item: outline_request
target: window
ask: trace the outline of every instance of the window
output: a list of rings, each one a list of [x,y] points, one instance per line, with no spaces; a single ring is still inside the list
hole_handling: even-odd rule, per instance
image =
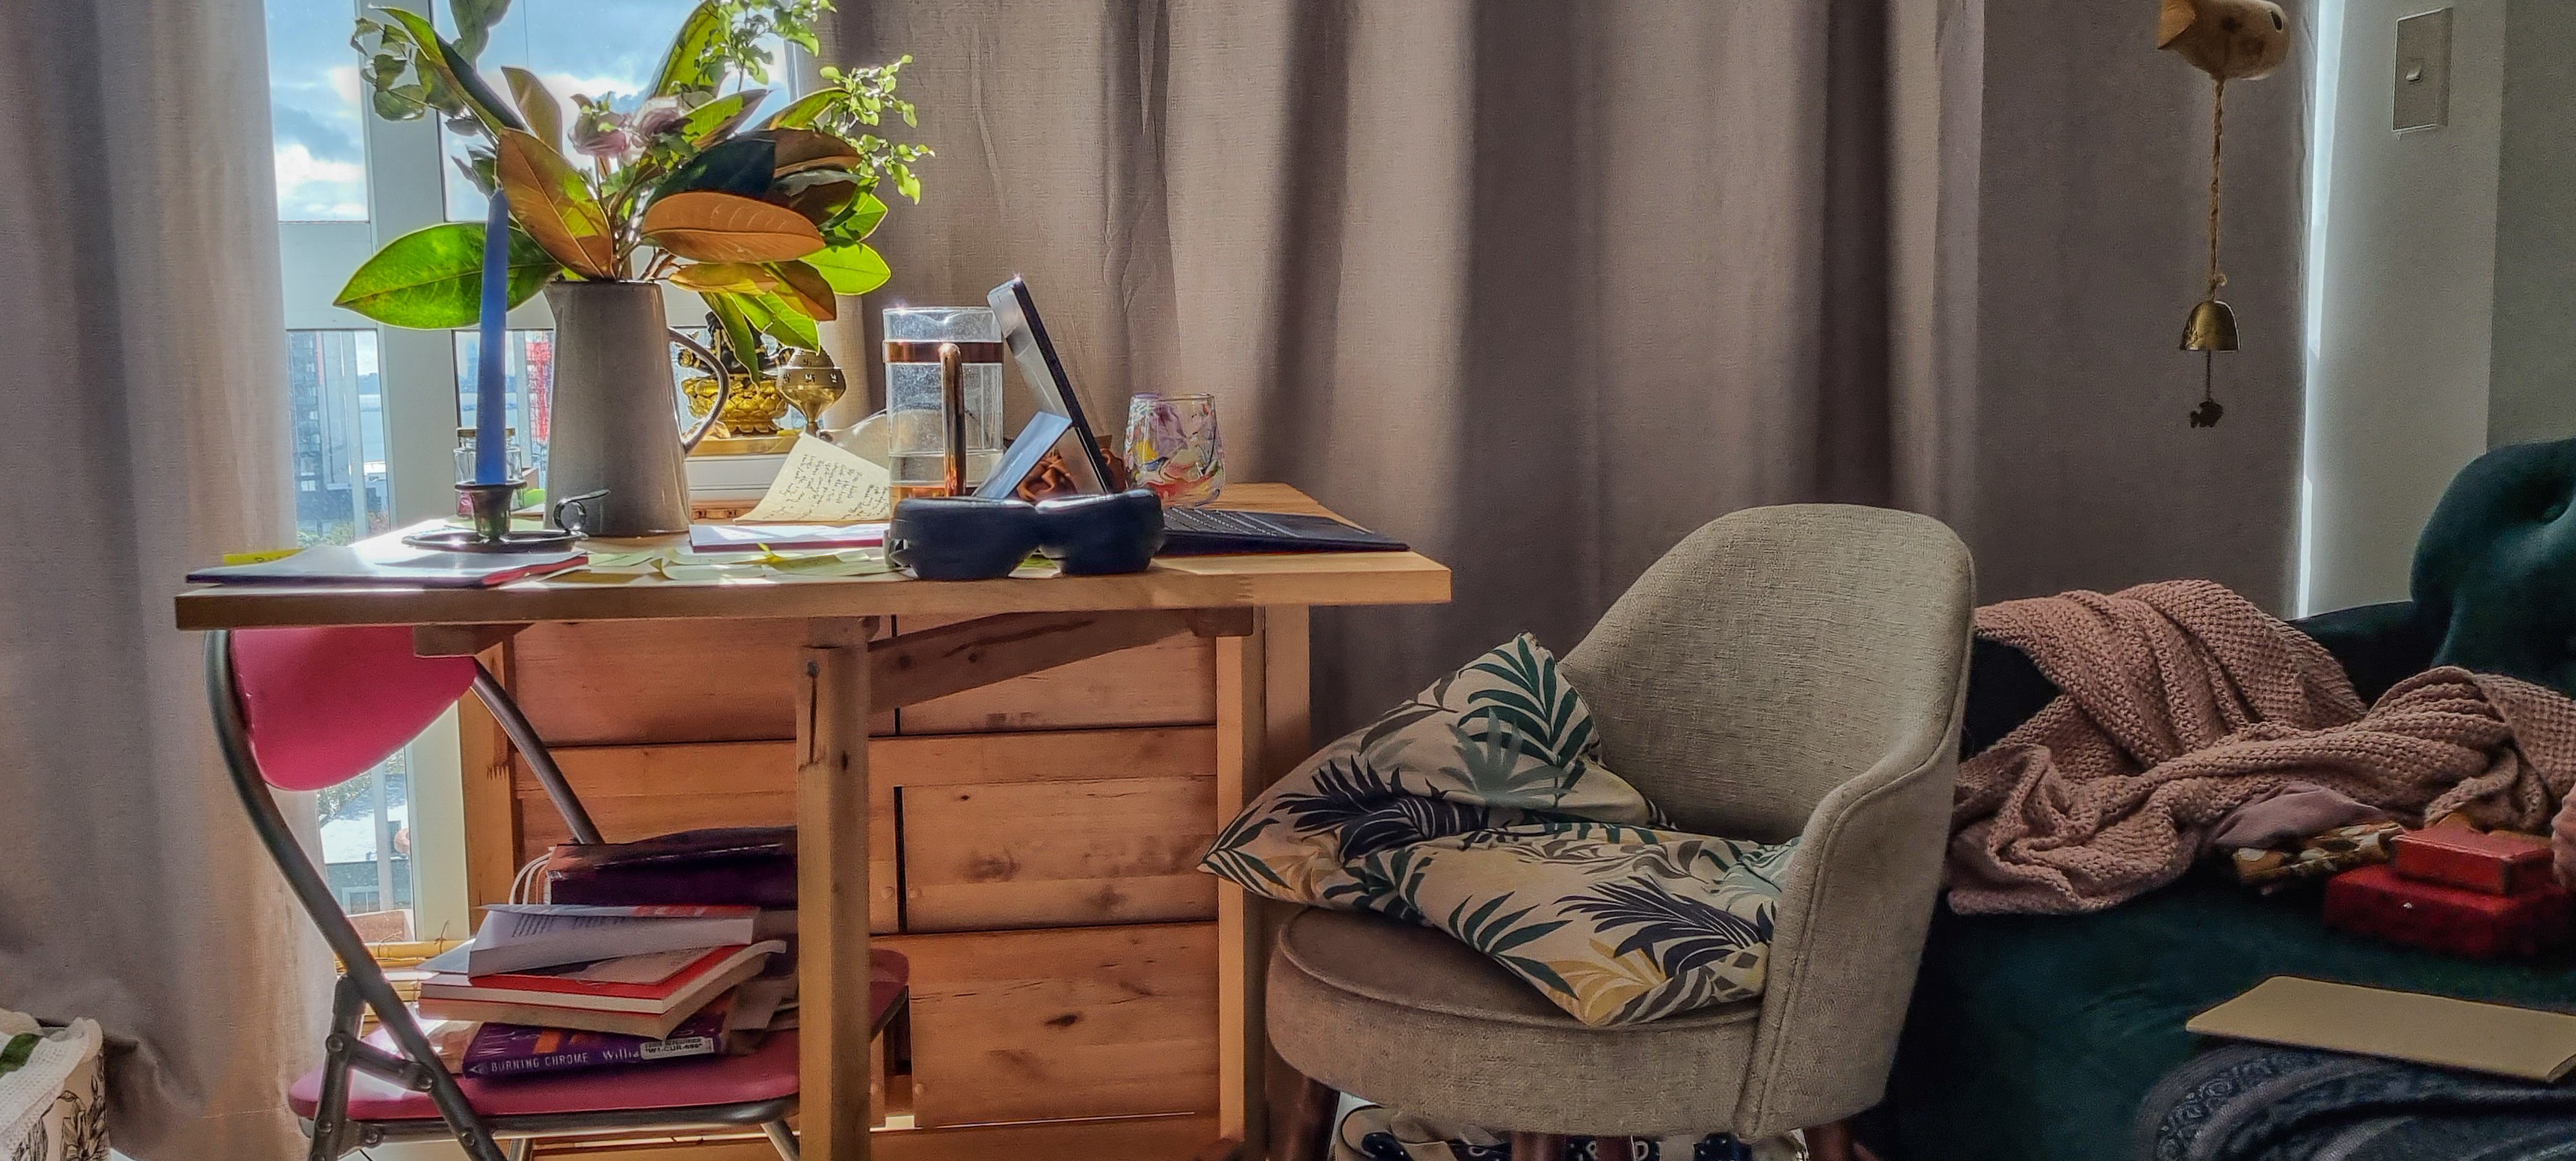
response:
[[[300,544],[341,543],[454,512],[455,431],[474,422],[471,378],[479,336],[389,329],[331,305],[341,285],[383,242],[451,217],[480,220],[484,198],[458,173],[443,129],[432,119],[390,123],[369,113],[349,35],[365,7],[398,7],[429,14],[444,32],[455,26],[443,0],[265,0],[293,426],[292,475]],[[462,935],[466,920],[457,746],[452,720],[438,724],[376,771],[316,797],[327,879],[374,942]],[[575,92],[628,109],[638,102],[693,0],[517,0],[490,33],[479,68],[497,82],[502,66],[528,67],[566,104]],[[552,323],[540,296],[512,312],[508,358],[510,425],[543,478],[552,378]],[[776,43],[769,107],[782,104],[812,78],[812,60]],[[672,323],[689,327],[703,309],[684,291],[668,298]]]

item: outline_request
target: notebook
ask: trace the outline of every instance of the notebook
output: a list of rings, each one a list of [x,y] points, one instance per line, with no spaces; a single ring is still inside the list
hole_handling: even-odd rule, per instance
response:
[[[2576,1069],[2576,1015],[2284,976],[2275,976],[2242,995],[2196,1016],[2185,1027],[2194,1034],[2360,1054],[2554,1084]]]
[[[327,584],[377,584],[435,588],[491,587],[580,567],[588,557],[581,551],[534,553],[469,553],[420,549],[403,544],[398,535],[386,535],[351,545],[326,545],[309,548],[280,559],[247,564],[210,567],[190,572],[185,579],[190,583],[258,585]]]

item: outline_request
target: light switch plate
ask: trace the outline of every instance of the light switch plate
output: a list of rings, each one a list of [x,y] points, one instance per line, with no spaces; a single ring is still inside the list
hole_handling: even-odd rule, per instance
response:
[[[2393,117],[2392,129],[2400,132],[2441,127],[2447,124],[2451,69],[2451,50],[2454,9],[2448,7],[2399,19],[2396,26]]]

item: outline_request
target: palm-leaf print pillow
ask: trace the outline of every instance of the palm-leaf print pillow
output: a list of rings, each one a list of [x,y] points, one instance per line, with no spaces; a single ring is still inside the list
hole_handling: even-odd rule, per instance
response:
[[[1626,1024],[1759,995],[1788,844],[1767,846],[1669,831],[1643,795],[1602,765],[1591,713],[1547,650],[1523,634],[1315,754],[1256,801],[1217,838],[1202,867],[1261,895],[1309,905],[1374,911],[1446,931],[1482,951],[1587,1024]]]

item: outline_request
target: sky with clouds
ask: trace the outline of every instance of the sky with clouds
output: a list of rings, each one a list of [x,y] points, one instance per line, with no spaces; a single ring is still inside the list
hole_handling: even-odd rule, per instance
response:
[[[367,213],[358,56],[348,42],[359,7],[358,0],[266,0],[274,146],[281,221],[365,220]],[[530,67],[567,104],[571,95],[634,94],[646,85],[693,0],[518,0],[494,31],[479,63],[484,74],[497,80],[500,65]],[[451,216],[480,217],[481,197],[451,173],[449,197]],[[452,25],[439,4],[441,31],[452,33]]]

